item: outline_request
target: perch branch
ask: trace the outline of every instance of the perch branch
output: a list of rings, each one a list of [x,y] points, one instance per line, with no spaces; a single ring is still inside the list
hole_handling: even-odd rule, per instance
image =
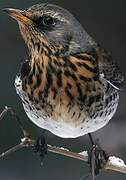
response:
[[[83,151],[78,153],[77,152],[73,152],[65,148],[53,146],[48,144],[48,151],[54,153],[62,155],[69,157],[86,162],[87,164],[88,162],[88,153],[87,151]],[[22,126],[19,122],[19,124],[24,136],[21,140],[21,142],[17,145],[6,151],[0,154],[0,159],[1,159],[23,148],[33,147],[35,142],[35,140],[31,139],[28,132],[22,128]],[[123,160],[119,158],[114,156],[110,156],[105,166],[104,165],[104,169],[109,170],[111,170],[119,172],[126,173],[126,165]],[[5,108],[1,114],[0,115],[0,120],[1,120],[3,116],[8,110],[9,109],[10,111],[10,108],[6,107]],[[18,121],[18,118],[15,119]]]
[[[48,151],[54,153],[62,155],[69,157],[86,162],[87,164],[88,162],[88,153],[89,152],[85,151],[79,153],[73,152],[65,148],[53,146],[52,145],[48,145]],[[117,157],[111,156],[110,156],[104,168],[104,169],[109,170],[111,170],[119,172],[126,173],[126,165],[123,160]],[[0,159],[5,157],[6,156],[23,148],[26,148],[34,146],[35,140],[30,139],[32,138],[24,137],[25,138],[21,139],[21,143],[10,149],[0,155]]]

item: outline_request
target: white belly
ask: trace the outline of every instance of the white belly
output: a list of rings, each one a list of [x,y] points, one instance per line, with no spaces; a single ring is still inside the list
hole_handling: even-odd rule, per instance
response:
[[[116,110],[118,102],[115,106],[114,109],[114,110],[111,114],[107,116],[104,114],[103,113],[102,117],[93,119],[88,119],[78,126],[76,127],[68,124],[63,121],[63,119],[58,119],[58,121],[56,121],[47,116],[44,112],[37,110],[36,109],[33,104],[32,105],[25,93],[22,89],[22,83],[19,77],[17,77],[15,81],[16,90],[23,102],[24,109],[28,117],[38,126],[44,129],[48,130],[54,134],[60,137],[65,138],[75,138],[95,131],[103,127],[107,124],[114,114]],[[25,99],[26,101],[23,100]]]
[[[79,137],[84,135],[95,131],[105,126],[109,121],[112,117],[112,115],[107,117],[107,119],[104,119],[98,118],[94,120],[90,119],[89,118],[88,122],[84,122],[84,123],[77,127],[73,127],[65,123],[64,123],[62,119],[57,122],[52,119],[48,117],[45,117],[42,113],[38,112],[33,113],[33,111],[28,111],[27,112],[26,107],[24,104],[24,108],[28,117],[38,126],[41,128],[48,130],[54,134],[60,137],[65,138],[74,138]]]

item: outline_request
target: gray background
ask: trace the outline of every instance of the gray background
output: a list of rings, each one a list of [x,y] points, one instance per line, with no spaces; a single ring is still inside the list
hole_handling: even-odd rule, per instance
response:
[[[49,0],[48,2],[54,3],[64,7],[71,11],[78,19],[92,36],[105,48],[112,53],[113,57],[118,63],[122,71],[125,73],[126,63],[125,55],[126,49],[126,19],[126,1],[122,0],[118,1],[114,0],[79,0],[75,1],[71,0],[55,0],[53,1]],[[37,155],[36,156],[30,148],[26,150],[22,150],[11,155],[0,161],[0,179],[5,180],[45,180],[59,180],[57,179],[66,180],[79,180],[90,171],[85,163],[69,158],[49,153],[45,159],[43,167],[40,165],[40,161]],[[41,129],[40,129],[30,122],[26,116],[22,107],[21,102],[15,91],[14,82],[15,76],[20,66],[21,61],[25,59],[26,55],[26,47],[20,36],[17,23],[2,12],[0,12],[0,110],[2,111],[5,105],[11,106],[18,111],[17,112],[25,126],[32,134],[34,138],[41,133]],[[102,146],[109,154],[118,156],[126,160],[126,124],[125,120],[126,114],[125,108],[126,100],[126,92],[124,86],[124,91],[121,92],[120,101],[117,113],[108,125],[104,128],[94,133],[94,138],[99,138]],[[18,143],[21,135],[20,129],[16,123],[9,114],[0,123],[0,152]],[[87,136],[75,139],[62,139],[55,136],[48,132],[46,132],[46,137],[49,144],[61,146],[69,148],[74,151],[78,151],[89,148],[90,146],[89,140]],[[18,0],[0,0],[0,9],[7,7],[25,8],[33,4],[48,1]],[[126,175],[119,173],[105,171],[98,176],[98,180],[112,179],[117,180],[126,180]]]

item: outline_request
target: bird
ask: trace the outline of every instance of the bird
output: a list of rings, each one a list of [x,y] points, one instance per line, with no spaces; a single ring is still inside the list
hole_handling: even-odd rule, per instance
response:
[[[27,45],[29,54],[28,59],[23,62],[20,71],[19,75],[16,76],[15,83],[16,92],[20,96],[25,111],[30,120],[41,128],[49,131],[55,135],[64,138],[76,138],[96,131],[105,126],[115,114],[118,104],[120,90],[124,83],[125,79],[123,74],[109,52],[108,52],[88,34],[84,27],[79,22],[69,11],[57,5],[46,3],[40,3],[32,6],[24,10],[9,8],[5,8],[4,11],[18,22],[21,34],[24,40]]]

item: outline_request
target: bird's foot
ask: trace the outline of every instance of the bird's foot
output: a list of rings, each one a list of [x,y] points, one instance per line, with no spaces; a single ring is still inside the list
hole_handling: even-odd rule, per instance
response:
[[[100,170],[103,169],[108,159],[108,156],[105,151],[101,149],[101,147],[95,144],[92,146],[91,152],[90,150],[89,153],[89,157],[88,155],[89,159],[88,162],[89,162],[91,170],[91,172],[93,179],[94,180],[96,175],[98,175]]]
[[[39,154],[39,155],[41,159],[42,164],[43,162],[43,160],[46,154],[47,154],[47,148],[48,150],[47,145],[47,143],[46,143],[44,135],[42,135],[38,137],[34,145],[34,152]]]

